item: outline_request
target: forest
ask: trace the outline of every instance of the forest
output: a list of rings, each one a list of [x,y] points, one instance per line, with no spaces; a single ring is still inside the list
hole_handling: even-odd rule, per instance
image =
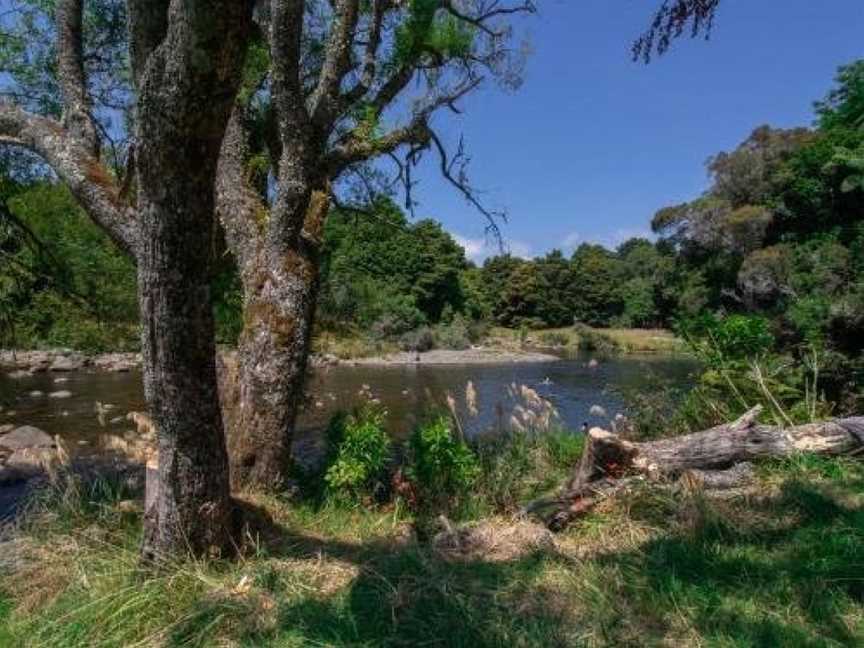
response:
[[[475,97],[513,103],[529,73],[532,49],[520,34],[542,9],[531,0],[11,0],[0,3],[0,568],[0,646],[858,646],[864,634],[864,59],[838,62],[812,101],[812,122],[790,127],[754,122],[738,144],[707,158],[702,193],[638,215],[652,233],[609,248],[591,241],[524,259],[508,249],[509,222],[473,181],[471,153],[447,129]],[[630,48],[634,75],[651,70],[687,37],[707,40],[735,9],[720,0],[656,0]],[[419,170],[431,168],[487,234],[488,258],[470,259],[435,204],[417,201]],[[501,138],[501,158],[520,154]],[[694,43],[693,57],[716,43]]]

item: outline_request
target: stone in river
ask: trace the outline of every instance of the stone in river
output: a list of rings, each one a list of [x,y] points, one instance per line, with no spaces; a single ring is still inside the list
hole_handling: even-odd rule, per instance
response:
[[[22,370],[17,370],[7,374],[7,377],[11,379],[21,379],[26,378],[32,376],[30,372]]]
[[[15,451],[30,448],[53,448],[55,445],[54,439],[49,435],[38,428],[31,426],[20,426],[9,432],[0,436],[0,445]]]
[[[61,390],[59,391],[51,392],[47,395],[51,398],[59,399],[63,399],[68,398],[72,396],[72,392],[65,390]]]
[[[59,372],[79,371],[85,364],[85,359],[80,356],[71,355],[69,356],[60,356],[55,359],[49,367],[50,371]]]
[[[34,390],[29,393],[29,396],[35,398],[43,396],[44,394],[43,392],[38,390]]]

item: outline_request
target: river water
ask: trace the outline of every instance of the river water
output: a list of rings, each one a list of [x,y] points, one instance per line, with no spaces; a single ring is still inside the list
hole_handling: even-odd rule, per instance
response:
[[[661,385],[688,386],[696,366],[692,360],[681,356],[624,356],[603,360],[592,368],[587,355],[551,362],[486,365],[335,366],[316,370],[309,383],[309,398],[298,425],[298,440],[312,441],[336,411],[347,410],[372,396],[388,410],[388,428],[397,439],[409,435],[418,415],[434,407],[443,407],[449,393],[455,401],[463,427],[469,436],[488,430],[508,416],[516,403],[508,394],[508,386],[528,386],[554,406],[564,427],[577,430],[584,425],[607,425],[614,414],[625,411],[624,392],[656,389]],[[73,452],[85,454],[97,451],[99,439],[106,434],[122,435],[134,426],[124,418],[127,412],[145,410],[140,373],[79,372],[65,374],[43,373],[16,379],[0,373],[0,424],[33,425],[62,438]],[[476,391],[476,415],[471,415],[464,394],[469,380]],[[60,390],[71,392],[68,398],[52,398],[47,395]],[[97,402],[104,406],[101,421],[97,411]]]

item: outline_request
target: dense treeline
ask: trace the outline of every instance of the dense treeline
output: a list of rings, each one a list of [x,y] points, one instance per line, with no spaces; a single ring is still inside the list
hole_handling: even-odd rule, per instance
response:
[[[817,121],[814,128],[777,129],[761,125],[733,151],[718,153],[707,162],[712,184],[704,194],[691,202],[660,209],[651,223],[658,240],[630,239],[614,250],[586,242],[568,257],[557,249],[531,261],[504,254],[490,258],[479,267],[470,262],[454,239],[433,220],[410,221],[392,201],[380,199],[367,214],[333,212],[326,225],[318,326],[335,329],[348,325],[379,338],[396,337],[425,326],[454,321],[488,321],[511,327],[560,327],[579,322],[595,326],[660,327],[695,321],[707,314],[756,314],[769,318],[775,335],[786,349],[803,342],[855,358],[861,353],[864,310],[864,224],[864,61],[841,68],[835,87],[816,107]],[[0,291],[4,314],[2,334],[21,345],[60,344],[87,348],[128,347],[136,345],[134,269],[82,215],[67,191],[44,177],[13,180],[7,172],[2,195],[9,210],[0,233],[3,264]],[[220,340],[233,343],[242,325],[240,285],[227,252],[214,280]]]

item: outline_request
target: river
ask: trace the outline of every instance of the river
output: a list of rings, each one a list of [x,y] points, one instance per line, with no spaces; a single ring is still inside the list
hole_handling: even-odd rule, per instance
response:
[[[445,404],[448,393],[453,397],[464,429],[469,436],[489,429],[509,414],[516,403],[508,394],[509,385],[528,386],[556,408],[562,426],[578,431],[584,425],[607,425],[615,414],[626,410],[622,394],[636,390],[654,390],[664,383],[686,388],[696,367],[692,360],[682,356],[639,356],[625,355],[603,360],[593,367],[585,355],[549,362],[473,365],[335,366],[315,370],[308,387],[310,397],[298,425],[298,440],[309,442],[320,436],[319,432],[336,411],[347,410],[369,397],[378,399],[388,412],[388,428],[396,438],[408,436],[420,413]],[[0,373],[0,424],[33,425],[62,438],[74,454],[85,454],[97,451],[99,439],[105,434],[122,434],[134,426],[124,418],[127,412],[145,410],[140,372],[114,373],[94,371],[63,373],[40,373],[15,379]],[[476,390],[477,416],[471,416],[465,401],[466,386],[470,380]],[[72,393],[67,398],[52,398],[47,395],[60,390]],[[97,416],[97,401],[111,409]]]

